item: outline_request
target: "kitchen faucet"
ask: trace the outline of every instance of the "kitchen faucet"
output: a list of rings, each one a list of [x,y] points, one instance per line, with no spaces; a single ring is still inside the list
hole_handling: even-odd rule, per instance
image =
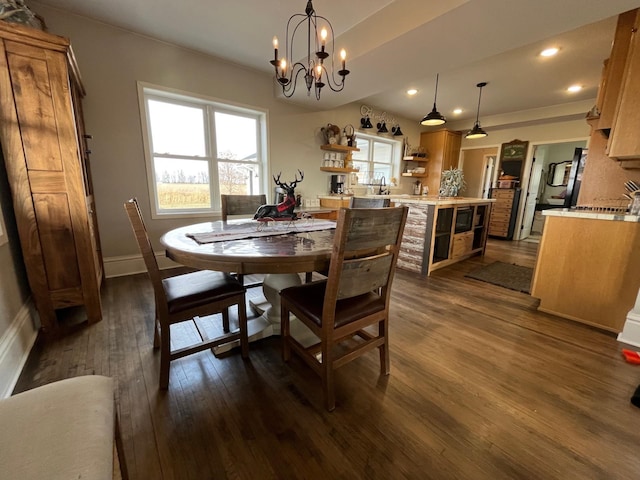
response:
[[[383,195],[388,193],[386,190],[386,180],[384,176],[382,176],[380,181],[378,195]],[[384,189],[382,188],[385,187]]]

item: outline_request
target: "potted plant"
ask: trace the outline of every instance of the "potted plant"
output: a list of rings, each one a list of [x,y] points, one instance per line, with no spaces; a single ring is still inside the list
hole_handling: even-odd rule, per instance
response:
[[[464,176],[463,171],[457,168],[452,168],[442,172],[441,181],[439,192],[439,196],[446,197],[453,197],[458,196],[459,193],[466,188],[466,184],[464,180]]]

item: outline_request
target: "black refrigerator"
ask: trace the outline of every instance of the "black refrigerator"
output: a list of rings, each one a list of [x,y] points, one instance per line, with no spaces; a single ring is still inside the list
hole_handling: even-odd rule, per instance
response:
[[[567,185],[564,206],[566,208],[570,208],[577,205],[577,201],[582,179],[583,172],[587,157],[588,149],[587,148],[575,148],[573,160]]]

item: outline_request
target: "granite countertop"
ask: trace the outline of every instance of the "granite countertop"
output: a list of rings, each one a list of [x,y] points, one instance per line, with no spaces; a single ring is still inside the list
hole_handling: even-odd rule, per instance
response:
[[[578,210],[565,208],[557,208],[544,210],[541,213],[545,216],[591,219],[613,221],[620,221],[640,223],[640,215],[632,215],[620,213],[612,213],[604,211],[593,210],[595,211]]]

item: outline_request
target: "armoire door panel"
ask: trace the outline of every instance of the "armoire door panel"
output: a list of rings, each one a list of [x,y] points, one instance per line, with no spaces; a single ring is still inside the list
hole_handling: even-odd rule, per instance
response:
[[[62,193],[66,192],[66,185],[64,172],[36,170],[38,171],[29,171],[28,176],[32,194],[33,193]]]
[[[34,194],[33,198],[45,266],[49,288],[51,290],[59,290],[76,286],[81,282],[77,263],[76,251],[74,247],[74,237],[68,207],[67,194]]]
[[[55,109],[52,101],[48,70],[48,66],[44,60],[36,60],[10,53],[8,60],[11,77],[14,85],[14,98],[22,133],[26,161],[28,170],[50,170],[59,171],[63,169],[61,157]]]

